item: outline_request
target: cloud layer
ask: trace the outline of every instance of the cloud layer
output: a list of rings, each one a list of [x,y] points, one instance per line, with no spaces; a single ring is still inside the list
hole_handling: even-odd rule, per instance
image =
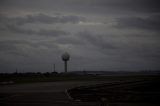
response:
[[[61,23],[65,24],[66,23],[70,23],[75,24],[81,22],[85,22],[86,19],[84,17],[76,16],[70,16],[72,15],[66,16],[51,16],[41,13],[37,14],[31,15],[33,14],[31,14],[23,16],[12,17],[8,17],[4,15],[1,14],[0,18],[0,22],[16,24],[17,25],[22,25],[30,23],[32,24],[37,23],[50,24]]]
[[[160,1],[158,0],[82,0],[13,0],[15,1],[7,0],[1,0],[0,3],[0,72],[14,72],[17,68],[22,72],[34,71],[35,72],[41,71],[42,72],[53,71],[52,68],[53,64],[56,64],[56,71],[63,72],[63,62],[60,55],[67,51],[71,56],[69,63],[69,71],[84,70],[102,70],[106,71],[111,70],[115,71],[120,70],[159,70],[160,54],[159,56],[160,44],[160,30]]]
[[[117,21],[117,23],[116,27],[121,28],[127,28],[142,29],[148,30],[152,30],[156,31],[155,30],[159,31],[160,27],[160,15],[152,15],[148,17],[129,17],[119,18],[115,21]]]

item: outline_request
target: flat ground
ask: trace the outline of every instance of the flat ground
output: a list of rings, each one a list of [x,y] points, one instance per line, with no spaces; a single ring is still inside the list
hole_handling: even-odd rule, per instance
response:
[[[142,78],[142,76],[136,77],[120,77],[122,78],[113,77],[113,79],[110,75],[110,77],[103,78],[100,80],[95,79],[95,77],[93,81],[93,78],[89,80],[73,80],[52,82],[46,82],[26,83],[22,83],[7,85],[0,85],[0,106],[100,106],[100,103],[94,102],[88,102],[74,101],[71,99],[69,97],[66,92],[67,89],[69,89],[80,86],[85,86],[99,84],[108,83],[116,81],[128,80],[139,79],[147,79],[149,78],[150,80],[150,77],[145,78],[147,77]],[[159,104],[153,104],[133,103],[110,103],[110,105],[108,106],[159,106]],[[154,78],[153,75],[151,78]],[[157,77],[158,79],[160,78],[158,77]]]
[[[92,85],[98,83],[104,83],[104,81],[63,81],[59,82],[48,82],[34,83],[22,84],[18,84],[10,85],[0,86],[0,100],[1,106],[96,106],[99,104],[95,103],[82,102],[76,101],[72,101],[67,95],[65,91],[67,89],[79,86],[86,85]]]

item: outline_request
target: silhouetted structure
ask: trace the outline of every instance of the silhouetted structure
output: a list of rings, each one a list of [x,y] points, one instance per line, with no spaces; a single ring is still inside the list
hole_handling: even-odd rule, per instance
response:
[[[53,66],[53,72],[56,72],[55,67],[55,63]]]
[[[67,71],[67,62],[70,58],[70,56],[66,51],[63,55],[62,53],[62,59],[64,62],[64,69],[66,73]]]

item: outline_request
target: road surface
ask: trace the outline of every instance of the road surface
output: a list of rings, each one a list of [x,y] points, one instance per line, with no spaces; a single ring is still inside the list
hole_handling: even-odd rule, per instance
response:
[[[104,81],[66,81],[62,82],[51,82],[35,83],[21,84],[5,85],[1,85],[0,88],[0,106],[98,106],[99,104],[95,102],[88,102],[74,101],[69,98],[65,91],[68,89],[73,88],[79,86],[92,85],[97,84],[104,83]]]

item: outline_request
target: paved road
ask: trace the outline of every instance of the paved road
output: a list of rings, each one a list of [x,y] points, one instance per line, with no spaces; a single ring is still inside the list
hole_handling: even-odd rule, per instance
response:
[[[70,100],[65,91],[68,89],[79,86],[90,85],[104,83],[104,81],[67,81],[65,82],[52,82],[38,83],[22,84],[18,84],[10,85],[0,86],[0,105],[3,106],[97,106],[100,104],[96,103],[84,102]]]

